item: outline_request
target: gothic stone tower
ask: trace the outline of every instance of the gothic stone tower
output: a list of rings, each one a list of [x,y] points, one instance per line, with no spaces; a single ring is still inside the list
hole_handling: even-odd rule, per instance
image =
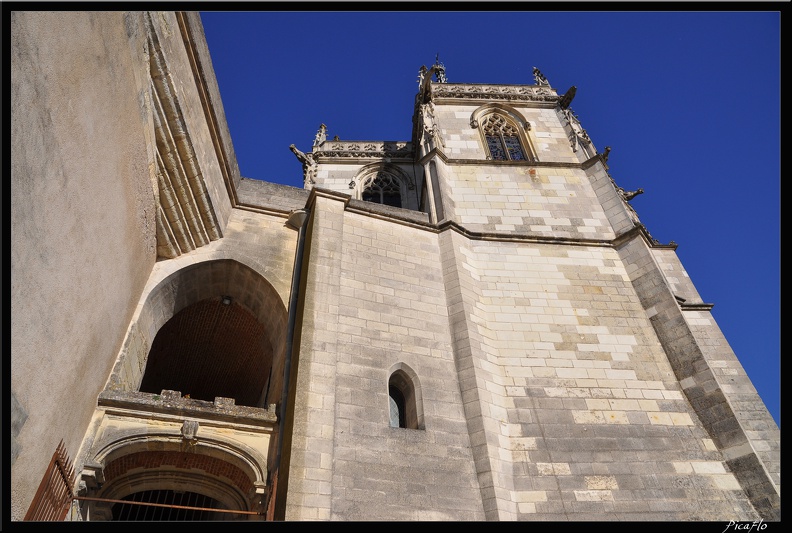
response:
[[[312,190],[305,297],[295,397],[286,518],[359,519],[611,520],[616,519],[721,520],[725,517],[779,519],[779,431],[718,328],[676,256],[675,245],[663,245],[651,237],[628,202],[636,193],[620,189],[608,173],[607,153],[598,153],[570,106],[576,88],[559,95],[536,68],[534,86],[447,83],[442,64],[421,70],[411,142],[329,140],[323,123],[308,156],[291,147],[304,163],[306,188]]]

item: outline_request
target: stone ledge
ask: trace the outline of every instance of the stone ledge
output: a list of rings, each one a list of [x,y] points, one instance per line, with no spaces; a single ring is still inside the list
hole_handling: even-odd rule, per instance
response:
[[[164,390],[159,394],[131,391],[103,391],[98,397],[98,407],[112,407],[198,418],[259,426],[277,423],[278,418],[273,405],[268,409],[235,405],[234,400],[227,398],[217,398],[212,402],[182,397],[180,392]]]

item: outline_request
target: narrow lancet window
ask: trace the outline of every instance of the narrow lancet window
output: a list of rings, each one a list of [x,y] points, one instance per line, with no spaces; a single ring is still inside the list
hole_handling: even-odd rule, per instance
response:
[[[422,399],[417,377],[406,365],[400,365],[401,367],[393,372],[388,380],[389,408],[389,421],[391,428],[424,429]]]

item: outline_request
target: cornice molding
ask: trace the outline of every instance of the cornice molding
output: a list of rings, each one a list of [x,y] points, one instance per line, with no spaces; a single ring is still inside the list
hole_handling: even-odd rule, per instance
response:
[[[714,303],[690,303],[680,302],[680,308],[684,311],[710,311],[714,307]]]
[[[337,158],[348,159],[403,159],[411,162],[414,158],[413,143],[405,141],[333,141],[323,141],[313,152],[314,159],[317,163],[325,159]]]
[[[480,84],[437,83],[431,83],[431,100],[460,100],[464,102],[469,100],[527,102],[547,104],[551,107],[555,107],[560,99],[554,90],[545,86],[508,85]]]

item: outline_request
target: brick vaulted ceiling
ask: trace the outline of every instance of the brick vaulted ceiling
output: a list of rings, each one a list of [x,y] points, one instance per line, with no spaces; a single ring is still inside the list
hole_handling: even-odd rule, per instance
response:
[[[272,364],[272,347],[265,326],[259,323],[250,311],[238,303],[223,304],[220,296],[198,302],[180,311],[161,327],[153,343],[140,389],[143,392],[158,393],[165,389],[178,391],[195,399],[213,401],[215,397],[234,398],[237,405],[261,407]]]

